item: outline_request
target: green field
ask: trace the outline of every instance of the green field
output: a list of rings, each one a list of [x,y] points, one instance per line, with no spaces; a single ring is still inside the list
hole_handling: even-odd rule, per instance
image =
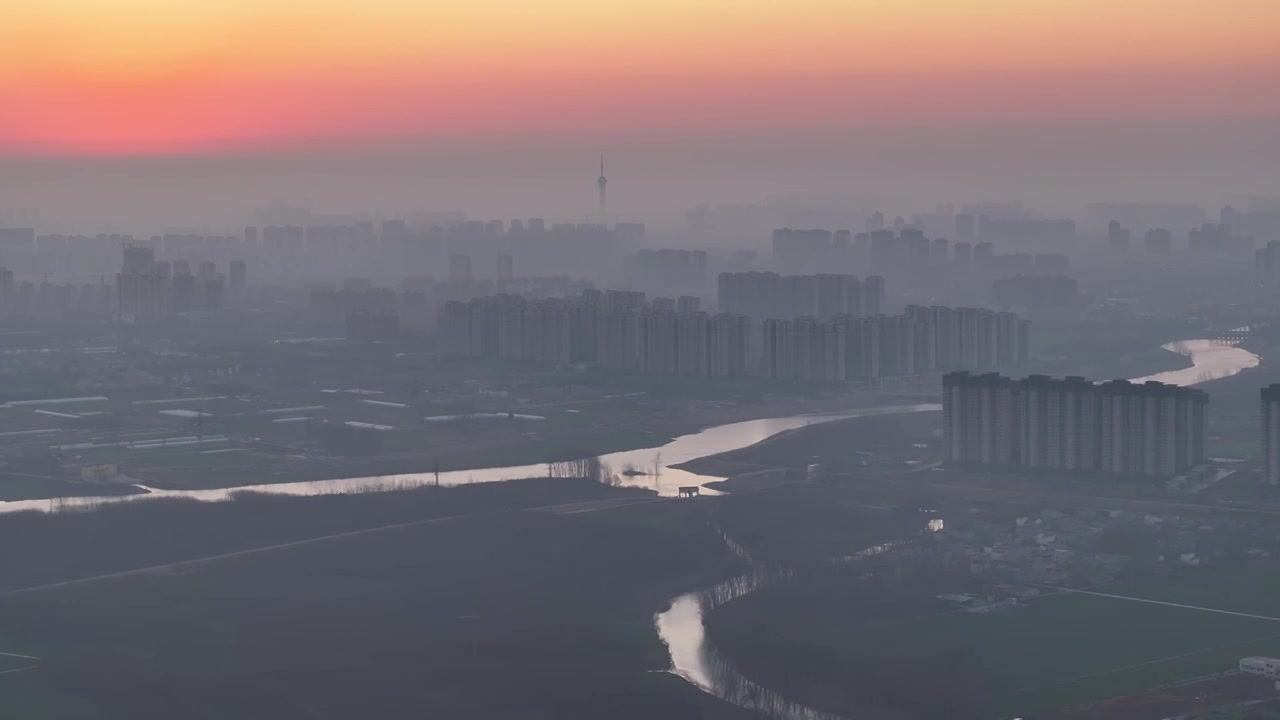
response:
[[[999,707],[1011,713],[1025,714],[1111,698],[1192,677],[1233,668],[1242,656],[1280,654],[1280,622],[1081,594],[1056,594],[1031,601],[1025,608],[983,614],[947,613],[901,626],[894,640],[905,648],[950,645],[966,648],[990,677]],[[1215,585],[1168,582],[1105,588],[1108,593],[1250,613],[1269,614],[1277,605],[1266,598],[1280,595],[1280,581],[1248,581],[1247,591],[1244,578]]]

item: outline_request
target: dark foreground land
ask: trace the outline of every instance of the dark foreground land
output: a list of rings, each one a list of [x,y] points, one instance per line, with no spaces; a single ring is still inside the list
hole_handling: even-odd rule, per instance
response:
[[[1029,717],[1167,717],[1187,711],[1187,697],[1179,707],[1161,706],[1165,715],[1136,712],[1138,703],[1112,701],[1118,697],[1170,701],[1166,686],[1234,671],[1240,658],[1252,655],[1274,656],[1280,649],[1280,633],[1267,608],[1274,607],[1276,584],[1236,574],[1202,571],[1106,587],[1107,596],[1052,592],[1016,608],[974,614],[950,610],[934,596],[942,593],[981,592],[980,585],[967,576],[939,572],[879,573],[871,578],[861,569],[814,573],[795,582],[762,590],[720,607],[707,620],[709,636],[721,655],[750,677],[769,686],[784,688],[797,700],[851,717],[874,717],[876,709],[900,713],[889,717],[952,718]],[[1268,683],[1246,682],[1235,693],[1213,693],[1216,703],[1274,696]],[[1127,715],[1100,709],[1127,708]],[[1098,715],[1085,710],[1101,703]]]
[[[680,503],[582,480],[535,481],[367,495],[302,498],[252,497],[221,504],[159,502],[108,507],[90,514],[0,516],[0,651],[40,657],[36,669],[0,676],[0,717],[43,718],[600,718],[742,718],[750,714],[708,697],[669,673],[666,650],[653,631],[653,615],[674,595],[739,571],[739,562],[710,527],[702,500]],[[177,562],[337,533],[347,535],[205,562]],[[31,586],[161,564],[155,571],[17,592]],[[388,530],[349,533],[396,523],[412,523]]]

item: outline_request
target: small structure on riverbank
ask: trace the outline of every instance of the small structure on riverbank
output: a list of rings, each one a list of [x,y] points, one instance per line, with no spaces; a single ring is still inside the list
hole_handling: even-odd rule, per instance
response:
[[[700,492],[700,488],[697,486],[682,486],[678,488],[678,497],[683,498],[690,498],[699,496]]]

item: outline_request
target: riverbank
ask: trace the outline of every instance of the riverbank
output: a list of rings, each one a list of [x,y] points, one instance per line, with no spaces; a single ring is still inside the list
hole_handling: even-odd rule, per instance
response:
[[[1045,357],[1031,365],[1028,371],[1053,376],[1078,376],[1099,380],[1140,377],[1158,373],[1184,370],[1193,367],[1192,358],[1164,347],[1174,340],[1109,338],[1101,340],[1092,340],[1086,337],[1073,341],[1070,347],[1047,348]]]
[[[134,485],[106,485],[75,482],[57,479],[35,478],[9,473],[0,472],[0,502],[31,500],[103,496],[116,497],[145,494],[149,491]]]
[[[921,462],[930,459],[930,447],[941,439],[941,411],[875,417],[855,417],[810,425],[783,432],[742,448],[697,459],[674,466],[698,474],[719,475],[729,479],[723,484],[711,484],[712,488],[727,490],[739,485],[744,488],[769,484],[769,480],[758,476],[772,470],[782,469],[803,475],[810,465],[817,464],[820,472],[826,472],[861,469],[865,471],[888,466],[900,469],[905,462]],[[740,476],[744,478],[745,484],[738,481]]]
[[[617,484],[652,490],[663,496],[675,496],[681,486],[703,484],[719,477],[701,476],[670,466],[699,457],[738,448],[787,430],[807,424],[850,416],[897,414],[939,409],[937,404],[863,407],[843,410],[833,415],[798,415],[780,418],[767,418],[715,426],[696,433],[680,436],[656,448],[625,451],[598,456],[616,475]],[[468,470],[361,476],[348,475],[332,480],[263,483],[256,485],[238,485],[228,488],[173,490],[150,488],[143,501],[164,497],[182,497],[213,502],[228,500],[237,492],[248,490],[265,494],[304,495],[377,492],[421,485],[457,485],[515,480],[565,473],[544,463],[522,466],[503,466]],[[86,507],[125,498],[83,497],[61,499],[59,508]],[[0,503],[0,513],[48,509],[43,500]],[[579,451],[573,458],[591,456],[588,452]],[[645,471],[641,474],[626,473],[631,468]]]
[[[539,465],[631,450],[660,447],[679,435],[682,423],[661,430],[631,429],[563,433],[559,435],[546,435],[519,443],[496,445],[483,441],[466,443],[427,454],[417,452],[355,459],[331,457],[250,472],[239,469],[202,468],[199,473],[175,474],[164,468],[144,468],[134,471],[146,487],[171,491],[225,489],[245,486],[327,481],[355,477],[369,477],[433,473],[437,468],[442,472],[450,472]]]
[[[38,672],[0,677],[0,716],[79,718],[106,716],[147,720],[187,716],[193,702],[213,716],[400,717],[408,707],[420,717],[525,717],[531,707],[547,717],[604,717],[638,720],[666,717],[745,720],[753,715],[709,697],[665,672],[666,650],[652,631],[652,613],[672,594],[742,570],[707,524],[701,502],[649,501],[651,493],[569,478],[351,496],[297,497],[256,496],[219,504],[178,501],[122,504],[91,513],[10,516],[0,526],[0,548],[23,548],[22,553],[0,553],[0,631],[6,651],[40,657]],[[148,566],[171,562],[150,572],[11,596],[2,590]],[[273,543],[297,544],[200,563],[189,561]],[[585,508],[530,507],[599,501]]]
[[[512,433],[493,441],[479,424],[453,442],[427,450],[413,450],[347,458],[237,442],[211,452],[187,451],[183,454],[147,454],[117,461],[122,471],[139,480],[143,489],[122,486],[98,493],[97,486],[61,481],[0,482],[0,502],[123,495],[127,493],[212,491],[232,488],[342,481],[350,478],[373,482],[386,477],[425,479],[439,470],[449,484],[545,475],[546,464],[589,457],[660,449],[678,438],[716,427],[762,419],[820,413],[850,412],[902,401],[891,394],[855,391],[826,397],[774,396],[763,402],[744,403],[637,399],[625,415],[603,413],[589,423],[575,422],[561,428],[554,422],[539,423],[526,434]],[[636,468],[652,468],[654,456],[627,458]],[[495,470],[509,469],[513,474],[493,478]],[[505,423],[500,419],[485,422]]]

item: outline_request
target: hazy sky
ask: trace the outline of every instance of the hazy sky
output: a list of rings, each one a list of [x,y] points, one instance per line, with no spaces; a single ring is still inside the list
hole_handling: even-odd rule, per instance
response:
[[[551,0],[8,0],[0,40],[0,143],[11,150],[46,153],[181,152],[307,144],[330,138],[469,135],[492,133],[708,127],[775,128],[1009,119],[1240,116],[1280,109],[1280,2],[1265,0]]]
[[[434,205],[476,209],[477,196],[495,208],[591,211],[596,153],[606,150],[620,169],[613,185],[620,208],[644,198],[668,208],[777,192],[844,191],[911,194],[917,187],[957,201],[991,193],[1075,191],[1084,200],[1110,194],[1192,200],[1254,190],[1273,193],[1280,98],[1280,0],[6,0],[0,31],[0,155],[26,158],[0,164],[0,188],[13,204],[97,203],[120,210],[181,192],[182,177],[193,183],[187,204],[241,204],[270,199],[423,202],[414,192],[430,186]],[[365,165],[302,161],[356,151]],[[89,165],[105,156],[141,159],[150,165]],[[113,178],[112,196],[81,197]],[[406,170],[404,157],[415,152],[429,159]]]

